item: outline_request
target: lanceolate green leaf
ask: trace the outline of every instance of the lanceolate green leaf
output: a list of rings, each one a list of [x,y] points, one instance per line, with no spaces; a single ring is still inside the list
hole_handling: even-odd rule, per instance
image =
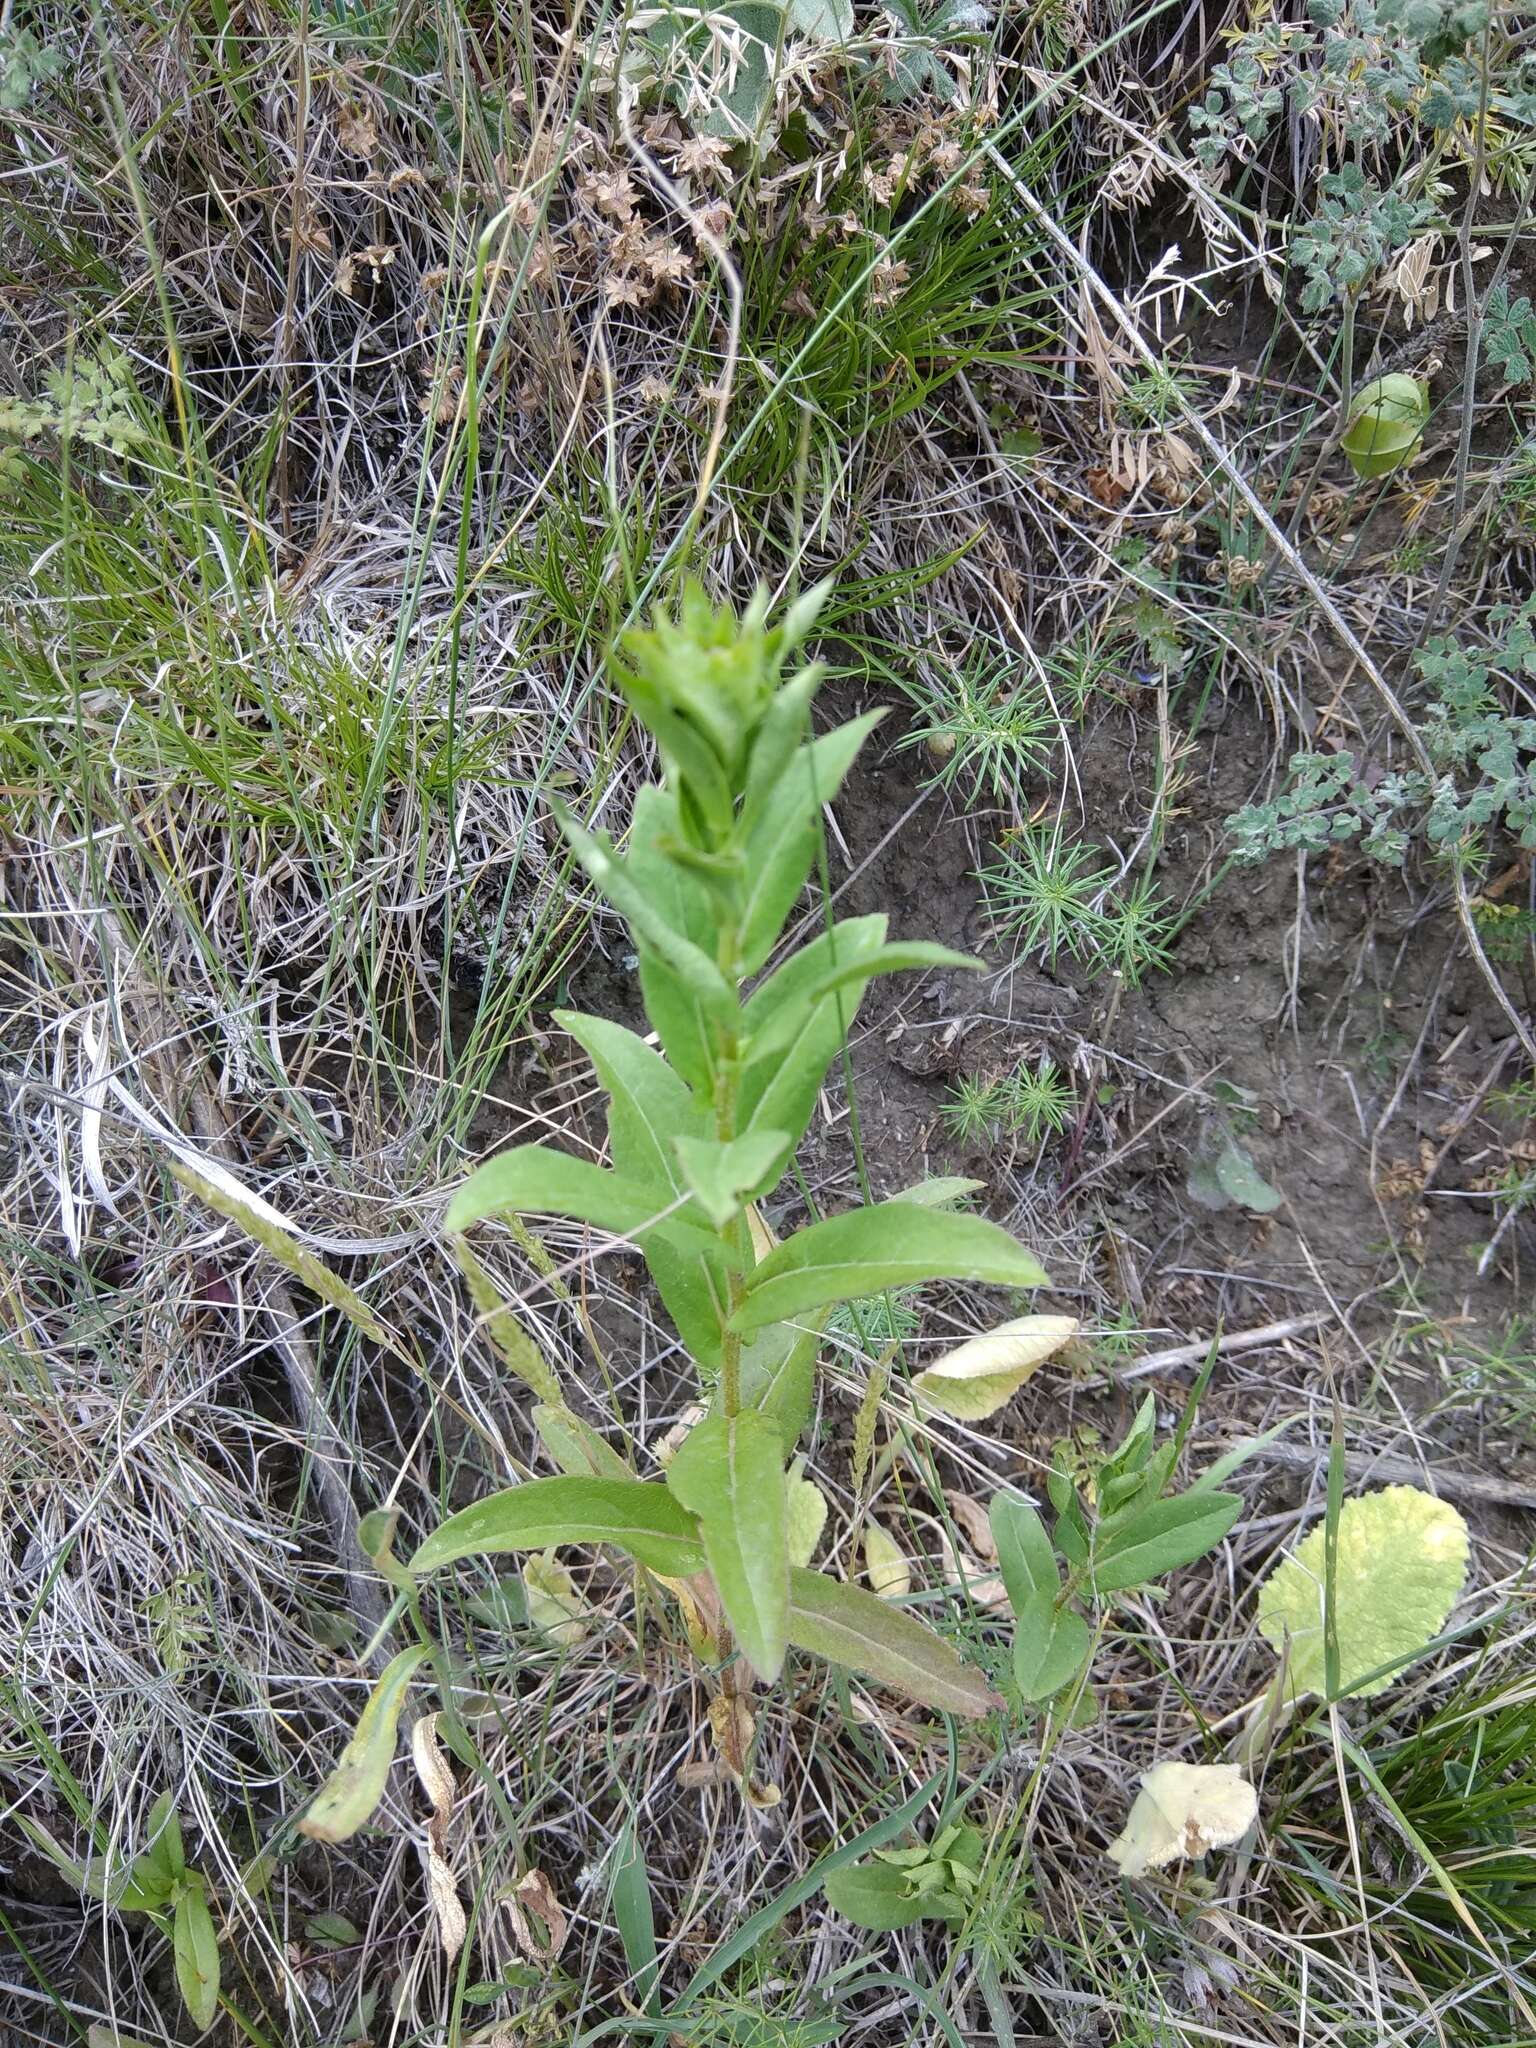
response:
[[[209,2029],[217,2015],[219,1999],[220,1962],[217,1938],[201,1877],[186,1877],[175,1907],[173,1923],[173,1953],[178,1988],[190,2019],[201,2030]]]
[[[412,1574],[425,1574],[467,1556],[533,1550],[568,1544],[607,1544],[619,1548],[662,1575],[684,1578],[704,1568],[704,1550],[693,1518],[663,1485],[638,1481],[558,1476],[531,1481],[492,1495],[452,1516],[421,1544],[408,1563]]]
[[[668,790],[648,784],[637,798],[628,846],[630,874],[656,912],[678,935],[706,951],[713,942],[714,916],[707,890],[683,865],[665,855],[661,847],[680,832],[676,806]],[[715,1031],[706,1004],[688,982],[642,939],[639,944],[640,978],[647,1013],[675,1070],[689,1085],[709,1097],[715,1064]]]
[[[1013,1647],[1013,1677],[1025,1702],[1046,1700],[1058,1693],[1078,1675],[1089,1652],[1092,1634],[1085,1619],[1071,1608],[1044,1602],[1018,1616]]]
[[[678,810],[670,792],[649,781],[635,800],[635,818],[629,830],[629,872],[651,907],[682,938],[706,952],[715,944],[715,913],[708,890],[688,868],[664,852],[664,846],[679,837]],[[697,993],[643,938],[639,938],[639,968],[646,1013],[676,1070],[707,1101],[715,1078],[715,1025]]]
[[[1052,1545],[1038,1513],[1024,1501],[999,1493],[991,1503],[989,1520],[1004,1586],[1012,1609],[1017,1616],[1042,1599],[1051,1605],[1061,1590],[1060,1572]]]
[[[784,776],[808,729],[810,704],[825,672],[821,663],[812,663],[798,672],[776,695],[760,726],[750,752],[742,811],[743,822],[749,831],[756,829],[764,812],[773,808],[778,800]]]
[[[1241,1496],[1200,1490],[1138,1507],[1124,1523],[1113,1517],[1095,1531],[1090,1561],[1095,1589],[1101,1594],[1134,1587],[1199,1558],[1221,1541],[1242,1512]]]
[[[809,1421],[814,1399],[814,1370],[821,1339],[820,1318],[813,1318],[809,1328],[773,1322],[752,1333],[743,1343],[740,1361],[742,1406],[760,1410],[774,1423],[786,1450],[792,1449]]]
[[[300,1833],[325,1842],[338,1843],[349,1838],[368,1820],[382,1797],[395,1752],[398,1723],[410,1681],[429,1653],[425,1645],[414,1645],[392,1658],[373,1690],[337,1766],[298,1825]]]
[[[856,1210],[801,1229],[782,1244],[748,1276],[743,1299],[731,1322],[734,1329],[745,1331],[833,1303],[940,1278],[1025,1288],[1048,1284],[1041,1266],[1006,1232],[982,1218],[897,1201]]]
[[[650,1230],[667,1227],[675,1238],[710,1243],[709,1234],[673,1215],[661,1226],[657,1220],[675,1198],[666,1187],[634,1180],[543,1145],[523,1145],[504,1150],[475,1170],[453,1195],[445,1219],[445,1228],[460,1234],[482,1219],[504,1213],[539,1213],[572,1218],[643,1245]]]
[[[797,1647],[886,1683],[929,1706],[960,1716],[979,1717],[1000,1703],[980,1673],[964,1665],[952,1647],[906,1612],[872,1594],[808,1569],[791,1569],[788,1640]]]
[[[787,1490],[783,1453],[777,1432],[762,1414],[747,1410],[730,1419],[722,1414],[709,1415],[690,1432],[667,1468],[667,1486],[681,1503],[697,1515],[706,1557],[736,1640],[759,1676],[769,1683],[777,1676],[785,1651],[789,1590]]]
[[[998,1495],[992,1502],[990,1521],[1004,1584],[1016,1621],[1013,1654],[1014,1677],[1021,1695],[1027,1702],[1048,1698],[1068,1683],[1080,1669],[1092,1638],[1085,1620],[1073,1610],[1059,1604],[1061,1581],[1055,1554],[1040,1517],[1031,1506],[1013,1497]]]
[[[737,1107],[742,1118],[749,1118],[770,1080],[804,1043],[815,1019],[829,1019],[835,1035],[841,1031],[839,1019],[849,1020],[857,1007],[858,995],[845,986],[841,1002],[814,994],[821,983],[850,963],[870,959],[884,944],[888,921],[882,913],[840,920],[795,954],[755,989],[743,1010],[743,1069]],[[817,1070],[818,1085],[830,1053]]]
[[[828,973],[811,993],[813,1001],[855,980],[863,981],[878,975],[939,968],[972,972],[981,970],[983,963],[977,958],[934,943],[918,941],[888,943],[866,958],[845,963]]]
[[[583,828],[563,806],[556,808],[561,828],[592,882],[621,913],[636,934],[692,985],[707,1015],[717,1020],[733,1017],[737,1009],[735,995],[709,953],[673,929],[610,846]]]
[[[806,881],[819,844],[821,807],[834,798],[864,739],[883,714],[876,712],[848,722],[804,747],[791,759],[776,795],[749,836],[746,851],[748,881],[739,934],[739,956],[743,974],[756,974],[772,950],[787,916]]]
[[[746,1200],[773,1182],[790,1141],[786,1133],[775,1130],[755,1130],[727,1143],[711,1138],[682,1135],[675,1140],[676,1154],[685,1180],[709,1220],[721,1229],[739,1214]]]
[[[690,1355],[709,1372],[719,1368],[725,1314],[728,1298],[726,1249],[721,1240],[692,1231],[676,1232],[664,1226],[647,1234],[642,1247],[650,1273]]]
[[[553,1021],[577,1040],[587,1052],[610,1099],[608,1122],[613,1167],[623,1176],[669,1188],[675,1195],[685,1192],[673,1143],[679,1137],[701,1137],[712,1125],[707,1113],[699,1107],[690,1088],[662,1057],[637,1034],[607,1020],[569,1011],[554,1011]]]

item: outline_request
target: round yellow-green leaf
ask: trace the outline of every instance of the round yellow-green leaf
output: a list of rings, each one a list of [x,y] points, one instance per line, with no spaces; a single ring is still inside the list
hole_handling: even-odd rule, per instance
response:
[[[966,1422],[985,1419],[997,1412],[1080,1327],[1077,1318],[1039,1313],[1018,1318],[965,1342],[915,1377],[913,1388],[927,1406]]]
[[[1411,459],[1421,443],[1429,414],[1429,391],[1420,381],[1398,372],[1376,379],[1364,386],[1353,400],[1342,441],[1344,452],[1359,477],[1370,478],[1391,473]]]
[[[1469,1543],[1465,1521],[1452,1506],[1410,1486],[1395,1486],[1343,1503],[1338,1525],[1335,1576],[1335,1621],[1341,1689],[1368,1697],[1386,1690],[1396,1673],[1389,1673],[1358,1683],[1382,1667],[1417,1655],[1440,1632],[1462,1590],[1467,1570]],[[1326,1656],[1324,1620],[1327,1537],[1320,1524],[1272,1574],[1259,1595],[1259,1628],[1279,1654],[1289,1649],[1286,1689],[1292,1698],[1326,1691]]]

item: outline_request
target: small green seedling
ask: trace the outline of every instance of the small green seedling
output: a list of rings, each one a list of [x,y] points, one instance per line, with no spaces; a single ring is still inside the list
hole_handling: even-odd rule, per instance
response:
[[[143,1912],[171,1936],[176,1981],[188,2015],[201,2033],[210,2028],[218,2011],[221,1976],[218,1942],[203,1875],[187,1866],[179,1821],[168,1790],[157,1799],[148,1817],[148,1844],[132,1861],[114,1866],[101,1857],[82,1863],[70,1856],[44,1827],[23,1817],[19,1824],[32,1842],[79,1891],[122,1912]]]
[[[1015,1619],[1012,1674],[1023,1702],[1036,1703],[1051,1699],[1079,1678],[1090,1652],[1094,1632],[1080,1607],[1143,1585],[1206,1554],[1229,1532],[1242,1508],[1241,1497],[1199,1485],[1172,1497],[1165,1492],[1180,1450],[1182,1433],[1155,1449],[1155,1397],[1148,1395],[1121,1444],[1096,1471],[1091,1504],[1059,1459],[1045,1482],[1056,1518],[1050,1534],[1037,1510],[1013,1495],[994,1496],[990,1520],[1004,1586]]]
[[[1375,379],[1360,389],[1352,402],[1341,445],[1356,474],[1365,480],[1387,475],[1407,464],[1420,448],[1429,416],[1429,395],[1426,385],[1407,375],[1396,373]]]
[[[1203,1207],[1216,1212],[1238,1207],[1260,1215],[1273,1213],[1284,1199],[1280,1192],[1260,1174],[1248,1151],[1234,1138],[1225,1135],[1213,1152],[1193,1159],[1186,1176],[1186,1192]]]
[[[829,1874],[824,1888],[829,1905],[856,1925],[875,1932],[900,1930],[928,1917],[956,1925],[965,1919],[976,1890],[984,1849],[982,1833],[972,1825],[956,1823],[944,1827],[928,1843],[882,1851]]]

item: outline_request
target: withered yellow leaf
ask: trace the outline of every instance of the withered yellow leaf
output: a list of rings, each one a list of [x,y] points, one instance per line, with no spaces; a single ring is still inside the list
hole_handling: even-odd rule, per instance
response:
[[[873,1591],[883,1599],[901,1599],[911,1591],[912,1579],[910,1564],[898,1545],[882,1525],[872,1520],[866,1526],[864,1548],[866,1572]]]
[[[1078,1319],[1066,1316],[1038,1314],[1019,1318],[967,1341],[916,1376],[913,1389],[925,1405],[963,1421],[980,1421],[994,1414],[1030,1379],[1039,1366],[1079,1330]]]
[[[1257,1795],[1235,1765],[1193,1765],[1171,1760],[1156,1764],[1143,1778],[1124,1830],[1105,1853],[1125,1877],[1135,1877],[1178,1860],[1201,1858],[1209,1851],[1236,1843],[1252,1826],[1257,1814]]]
[[[787,1508],[787,1531],[789,1560],[792,1566],[805,1567],[809,1565],[826,1523],[828,1506],[825,1496],[816,1484],[793,1472],[788,1481]]]

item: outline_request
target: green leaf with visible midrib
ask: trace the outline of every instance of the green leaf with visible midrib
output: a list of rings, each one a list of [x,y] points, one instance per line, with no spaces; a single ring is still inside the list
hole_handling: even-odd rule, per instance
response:
[[[1006,1231],[980,1218],[896,1200],[857,1210],[803,1228],[778,1247],[748,1277],[743,1297],[730,1325],[741,1333],[833,1303],[939,1278],[1026,1288],[1049,1284],[1043,1269]]]
[[[220,1961],[217,1938],[201,1878],[187,1877],[177,1902],[173,1922],[173,1953],[178,1988],[193,2024],[205,2032],[214,2022],[219,2005]]]
[[[951,1646],[903,1610],[867,1592],[808,1569],[794,1568],[790,1573],[788,1641],[795,1646],[894,1687],[922,1703],[956,1715],[978,1717],[1001,1703],[981,1673],[966,1666]]]
[[[700,1110],[690,1088],[661,1055],[635,1033],[611,1021],[581,1013],[557,1009],[551,1020],[575,1038],[592,1060],[610,1102],[608,1122],[613,1164],[618,1173],[669,1188],[675,1196],[684,1193],[673,1142],[679,1137],[701,1137],[713,1124]]]
[[[534,1480],[487,1497],[450,1517],[419,1546],[406,1567],[414,1574],[426,1573],[470,1555],[495,1554],[571,1544],[611,1544],[663,1575],[685,1577],[704,1568],[705,1556],[694,1520],[664,1486],[642,1481],[558,1476]]]
[[[695,1425],[667,1468],[667,1488],[698,1517],[706,1558],[736,1640],[759,1676],[767,1683],[777,1677],[785,1653],[789,1584],[786,1478],[779,1435],[763,1414],[749,1409],[731,1418],[716,1413]]]
[[[736,998],[715,962],[704,950],[676,931],[659,913],[612,847],[580,825],[566,806],[557,802],[554,806],[559,825],[586,873],[603,895],[617,908],[637,937],[644,940],[695,990],[709,1014],[723,1019],[736,1013]]]
[[[1243,1504],[1240,1496],[1203,1490],[1157,1501],[1136,1510],[1124,1526],[1116,1526],[1113,1518],[1094,1531],[1091,1568],[1095,1588],[1100,1594],[1131,1588],[1199,1558],[1221,1541],[1239,1516]]]
[[[409,1681],[430,1653],[426,1645],[414,1645],[392,1658],[372,1691],[339,1762],[298,1825],[300,1834],[334,1844],[348,1839],[369,1818],[381,1799],[395,1752],[398,1724]]]
[[[642,1244],[650,1231],[664,1228],[680,1241],[713,1247],[714,1238],[674,1214],[657,1223],[673,1198],[666,1187],[634,1180],[554,1149],[538,1145],[522,1145],[501,1152],[476,1169],[455,1192],[444,1219],[447,1231],[461,1234],[478,1221],[503,1213],[537,1213],[569,1217]]]
[[[864,739],[884,713],[876,711],[846,723],[800,749],[787,766],[772,804],[751,834],[746,849],[749,879],[740,922],[740,953],[743,973],[755,974],[773,949],[785,920],[808,875],[820,839],[820,808],[834,798]]]

